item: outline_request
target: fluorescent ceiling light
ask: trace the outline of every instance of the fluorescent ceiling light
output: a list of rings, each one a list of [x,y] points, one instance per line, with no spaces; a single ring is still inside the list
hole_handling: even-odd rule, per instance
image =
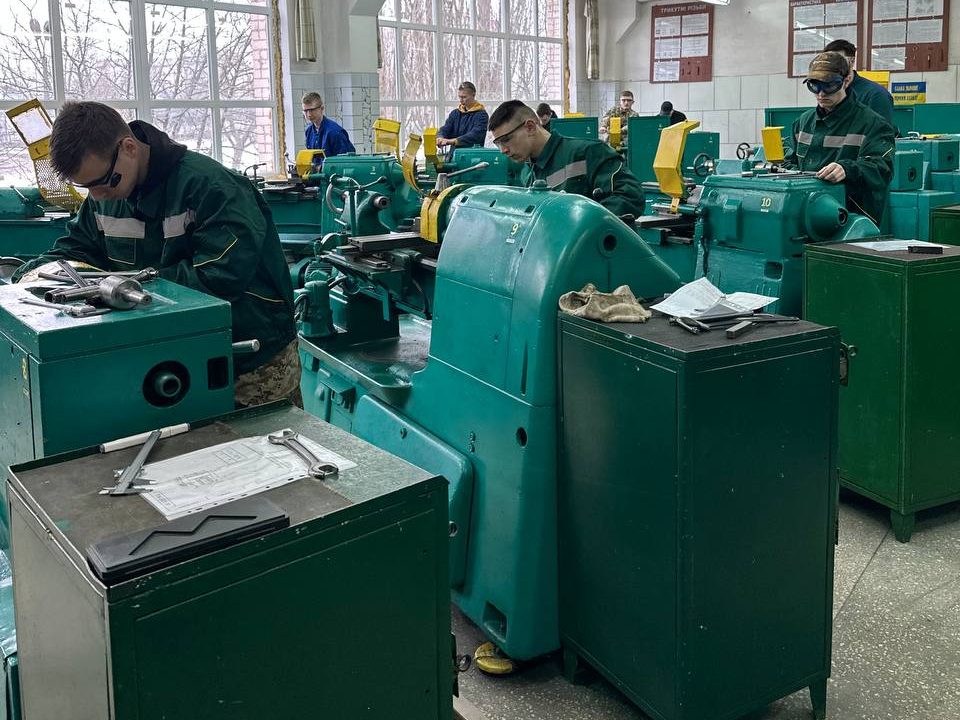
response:
[[[717,5],[726,6],[730,4],[730,0],[702,0],[705,2],[711,4]]]

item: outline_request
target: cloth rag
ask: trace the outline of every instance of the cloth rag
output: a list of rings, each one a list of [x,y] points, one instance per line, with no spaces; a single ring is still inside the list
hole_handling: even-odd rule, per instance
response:
[[[610,323],[619,322],[645,322],[653,314],[641,305],[627,285],[621,285],[611,293],[600,292],[593,284],[589,283],[579,291],[570,291],[559,298],[559,307],[562,312],[576,316]]]

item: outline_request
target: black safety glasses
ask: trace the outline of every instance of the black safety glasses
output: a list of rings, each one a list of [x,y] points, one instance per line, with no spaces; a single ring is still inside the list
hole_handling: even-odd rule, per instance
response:
[[[831,95],[837,92],[841,87],[843,83],[843,79],[831,81],[822,81],[811,79],[806,79],[805,84],[811,93],[816,94],[822,93],[826,95]]]
[[[118,160],[119,152],[123,139],[121,139],[117,144],[112,154],[110,162],[110,167],[104,175],[98,179],[91,182],[82,184],[74,182],[72,184],[77,187],[85,189],[90,189],[95,187],[108,186],[113,189],[118,185],[122,178],[122,174],[115,171],[115,166]]]

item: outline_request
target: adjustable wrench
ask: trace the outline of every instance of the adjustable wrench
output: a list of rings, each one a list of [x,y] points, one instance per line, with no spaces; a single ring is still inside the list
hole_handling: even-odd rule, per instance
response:
[[[297,454],[307,465],[307,474],[311,477],[321,479],[338,473],[339,469],[335,464],[321,462],[298,438],[298,433],[291,430],[285,430],[281,433],[268,435],[269,443],[277,445],[284,445]]]

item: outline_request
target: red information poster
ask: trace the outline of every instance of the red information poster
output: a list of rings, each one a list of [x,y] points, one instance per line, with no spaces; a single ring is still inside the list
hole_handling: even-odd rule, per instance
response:
[[[702,3],[677,4],[654,6],[652,11],[650,79],[652,83],[708,81],[712,79],[713,5]]]
[[[847,40],[858,47],[863,9],[860,0],[790,0],[789,11],[788,67],[787,72],[790,77],[802,77],[806,75],[810,62],[817,53],[822,52],[827,43],[840,39]],[[858,57],[858,64],[865,66],[864,61]]]

